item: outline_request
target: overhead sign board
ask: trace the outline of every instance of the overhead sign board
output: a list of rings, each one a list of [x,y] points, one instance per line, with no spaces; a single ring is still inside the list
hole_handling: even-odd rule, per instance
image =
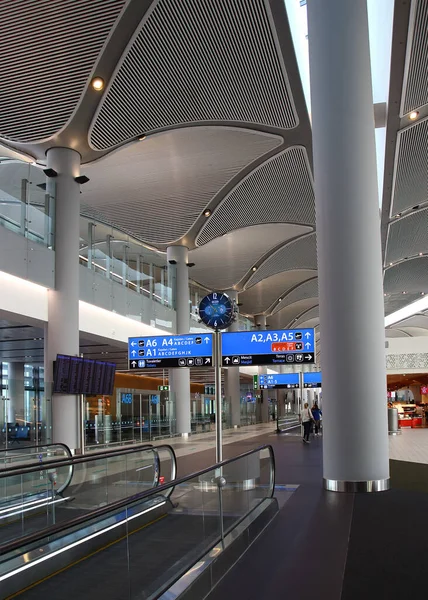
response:
[[[128,356],[130,369],[143,369],[185,367],[213,367],[213,334],[209,333],[202,334],[191,334],[144,337],[136,337],[128,339]]]
[[[315,363],[315,337],[313,329],[296,329],[294,330],[284,330],[253,332],[234,332],[222,334],[222,366],[244,366],[277,364],[275,365]]]
[[[321,388],[322,386],[322,376],[321,372],[311,372],[309,373],[304,373],[303,376],[303,387],[306,388]]]
[[[260,388],[264,389],[273,388],[299,389],[299,373],[289,373],[287,374],[263,374],[259,375],[259,380]]]

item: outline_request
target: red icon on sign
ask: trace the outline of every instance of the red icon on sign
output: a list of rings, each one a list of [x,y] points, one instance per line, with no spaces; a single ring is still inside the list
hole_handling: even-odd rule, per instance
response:
[[[279,343],[273,343],[271,346],[271,351],[275,353],[279,353],[286,352],[295,351],[296,349],[296,343],[294,342],[281,342]]]

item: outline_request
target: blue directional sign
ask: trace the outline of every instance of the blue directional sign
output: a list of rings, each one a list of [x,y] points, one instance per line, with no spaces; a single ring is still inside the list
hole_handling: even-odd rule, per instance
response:
[[[306,388],[321,388],[322,386],[322,376],[321,372],[312,372],[310,373],[304,373],[303,376],[303,387]]]
[[[259,374],[259,385],[261,389],[276,388],[299,389],[299,373],[289,373],[287,374]]]
[[[313,329],[295,329],[293,330],[282,330],[255,332],[234,332],[222,334],[222,366],[244,366],[277,364],[277,365],[315,363],[315,335]]]
[[[169,368],[178,367],[209,367],[213,366],[213,334],[209,333],[202,334],[191,334],[128,338],[128,347],[129,369],[137,369]]]

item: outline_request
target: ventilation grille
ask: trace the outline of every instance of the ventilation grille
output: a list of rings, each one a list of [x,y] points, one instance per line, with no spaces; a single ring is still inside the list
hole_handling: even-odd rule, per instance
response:
[[[387,243],[386,264],[393,263],[400,260],[418,255],[420,252],[424,253],[428,252],[428,208],[413,213],[390,224]]]
[[[175,129],[129,146],[84,169],[91,181],[82,188],[82,199],[86,204],[102,213],[104,221],[152,245],[160,246],[176,241],[186,234],[214,197],[242,168],[278,145],[281,141],[280,137],[237,128],[207,127],[192,127],[183,129]]]
[[[396,215],[404,210],[428,201],[428,178],[427,159],[428,137],[428,120],[424,120],[406,129],[398,134],[397,164],[395,182],[393,193],[392,210],[392,215]]]
[[[126,0],[1,0],[0,5],[0,107],[0,136],[20,142],[34,142],[50,137],[59,131],[69,120],[87,83],[95,62]]]
[[[304,283],[285,296],[283,297],[283,301],[288,305],[292,304],[301,300],[318,297],[318,279],[314,279]],[[277,306],[273,312],[273,314],[278,311],[281,307],[282,303],[277,305]]]
[[[268,160],[257,168],[239,183],[223,201],[199,235],[196,242],[201,245],[228,231],[260,223],[290,222],[311,225],[315,224],[314,192],[305,149],[298,147],[293,147]]]
[[[260,281],[277,273],[287,271],[298,269],[317,269],[316,246],[316,235],[313,233],[288,244],[279,250],[263,263],[259,269],[254,273],[246,287],[251,287]]]
[[[286,129],[297,126],[297,119],[287,78],[279,59],[265,3],[261,0],[159,0],[149,13],[140,32],[127,52],[104,99],[91,131],[90,141],[95,149],[106,149],[145,133],[179,124],[212,121],[231,121],[276,126]]]
[[[384,292],[388,294],[407,292],[403,296],[407,296],[407,293],[428,292],[428,258],[422,257],[403,262],[393,267],[387,269],[384,276]]]
[[[307,312],[298,319],[293,325],[293,327],[299,327],[301,323],[304,323],[310,320],[319,318],[319,306],[316,306]]]
[[[428,0],[416,0],[416,6],[412,44],[410,50],[407,84],[404,95],[403,108],[403,115],[428,103],[428,79],[427,75],[428,71]]]

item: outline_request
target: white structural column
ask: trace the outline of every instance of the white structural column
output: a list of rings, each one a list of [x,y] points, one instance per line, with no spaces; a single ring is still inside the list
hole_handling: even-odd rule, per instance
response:
[[[45,378],[46,398],[52,400],[52,433],[54,442],[63,442],[76,451],[80,446],[80,429],[82,425],[79,407],[79,398],[75,396],[51,393],[53,378],[53,362],[58,354],[79,355],[79,257],[80,185],[73,179],[80,175],[80,156],[76,151],[65,148],[53,148],[47,151],[47,167],[55,170],[58,174],[55,178],[55,289],[48,291],[48,322],[45,332]]]
[[[367,10],[367,0],[308,0],[309,46],[311,86],[320,309],[320,323],[322,335],[324,458],[324,480],[326,488],[334,491],[351,490],[372,491],[388,489],[389,484],[388,438],[386,403],[386,379],[380,226],[376,165],[373,105],[371,82]]]
[[[17,418],[24,419],[25,410],[24,409],[24,397],[25,393],[24,380],[24,363],[20,362],[10,362],[8,365],[8,391],[7,395],[8,399],[7,406],[7,423],[15,423]]]
[[[273,390],[260,390],[261,399],[260,410],[260,418],[263,423],[267,423],[269,420],[269,396],[272,397],[276,394]],[[266,315],[256,315],[255,318],[256,330],[266,330]],[[258,373],[259,375],[267,373],[267,366],[258,366]]]
[[[240,384],[240,378],[239,367],[230,367],[225,369],[224,370],[224,378],[225,396],[227,401],[230,402],[230,409],[231,427],[239,427],[241,423],[241,412],[240,401],[241,397]],[[227,290],[226,293],[237,306],[238,303],[238,292],[234,290]],[[239,330],[239,324],[237,320],[232,323],[232,324],[227,331],[232,332]]]
[[[167,261],[175,268],[176,276],[171,278],[173,288],[173,298],[175,298],[176,320],[176,334],[189,334],[190,322],[189,285],[188,248],[183,246],[172,246],[167,248]],[[169,371],[171,392],[174,393],[176,409],[176,433],[184,435],[189,434],[191,430],[190,384],[190,372],[188,368],[182,368]]]

